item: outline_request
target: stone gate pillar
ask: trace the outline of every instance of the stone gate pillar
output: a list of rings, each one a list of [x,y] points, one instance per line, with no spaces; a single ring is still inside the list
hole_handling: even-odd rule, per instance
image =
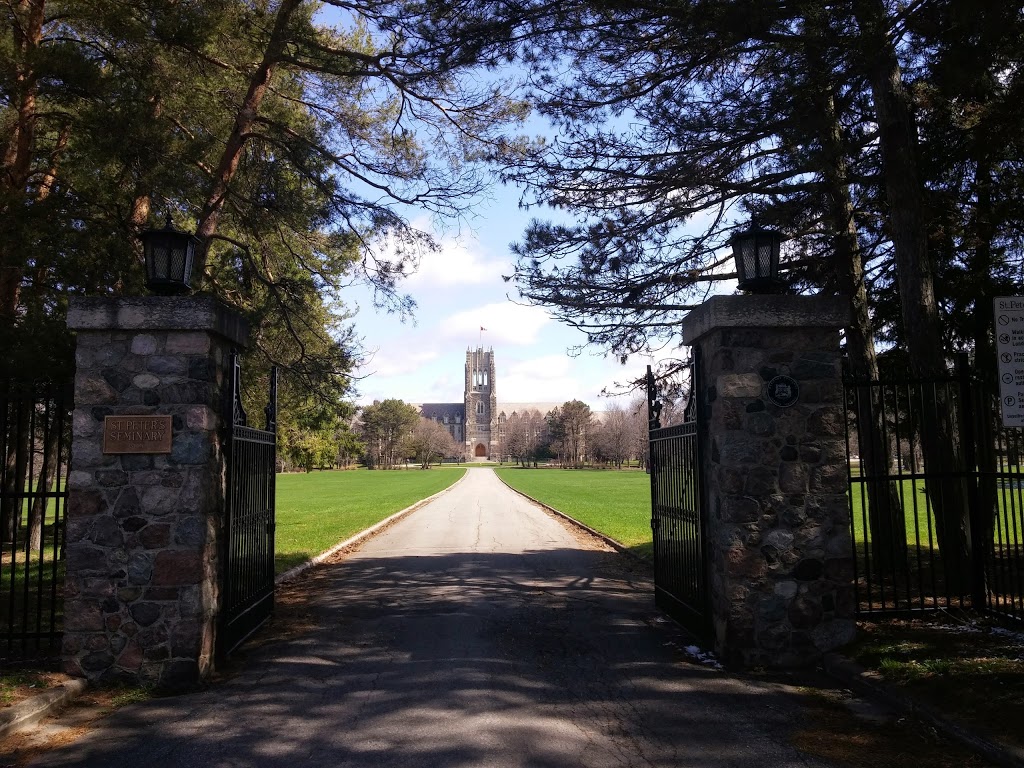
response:
[[[72,298],[68,314],[68,327],[77,333],[75,395],[66,541],[66,586],[63,655],[66,672],[100,682],[119,681],[178,689],[194,684],[212,669],[218,599],[218,556],[224,495],[224,462],[219,436],[226,387],[230,384],[226,361],[231,347],[245,346],[249,330],[244,320],[210,297]]]
[[[853,569],[847,496],[847,464],[838,330],[846,324],[846,302],[834,297],[776,296],[714,296],[683,321],[683,342],[700,349],[699,380],[696,384],[703,425],[702,451],[714,640],[717,654],[728,662],[745,666],[792,666],[816,662],[823,653],[848,643],[854,635]]]

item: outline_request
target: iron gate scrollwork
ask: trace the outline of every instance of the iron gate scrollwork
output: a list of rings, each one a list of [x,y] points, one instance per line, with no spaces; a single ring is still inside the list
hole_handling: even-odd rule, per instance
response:
[[[250,427],[241,396],[241,369],[237,353],[232,352],[230,365],[231,378],[230,399],[227,411],[228,433],[225,443],[227,470],[226,507],[224,539],[225,545],[218,647],[221,656],[229,654],[265,622],[273,613],[275,580],[274,565],[277,380],[277,367],[271,369],[269,401],[265,410],[266,429]]]
[[[647,387],[649,430],[649,465],[651,481],[652,521],[656,604],[701,639],[710,637],[710,615],[704,509],[701,478],[700,415],[696,390],[698,351],[695,347],[690,368],[691,383],[689,399],[680,424],[661,427],[662,408],[655,379],[649,366],[647,372]]]

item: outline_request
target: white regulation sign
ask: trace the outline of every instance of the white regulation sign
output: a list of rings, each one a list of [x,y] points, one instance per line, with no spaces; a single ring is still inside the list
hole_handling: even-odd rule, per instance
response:
[[[994,321],[1003,426],[1024,428],[1024,297],[995,297],[994,302]]]

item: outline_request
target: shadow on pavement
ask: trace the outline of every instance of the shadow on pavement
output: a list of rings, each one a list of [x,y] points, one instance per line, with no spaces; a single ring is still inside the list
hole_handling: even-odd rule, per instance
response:
[[[754,683],[690,662],[682,649],[692,641],[656,611],[642,566],[633,567],[617,554],[567,549],[506,554],[452,553],[430,556],[354,557],[316,569],[307,579],[314,628],[299,637],[255,648],[237,676],[204,692],[131,706],[112,715],[103,726],[72,745],[45,755],[44,765],[133,766],[538,766],[803,766],[826,765],[790,747],[787,735],[802,722],[799,700],[781,686]]]

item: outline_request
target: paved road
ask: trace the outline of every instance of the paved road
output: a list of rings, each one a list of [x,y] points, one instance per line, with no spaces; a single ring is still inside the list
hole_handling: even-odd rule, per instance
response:
[[[755,686],[688,660],[681,649],[688,641],[674,625],[659,618],[646,583],[623,565],[623,557],[579,538],[558,521],[506,489],[489,469],[479,468],[438,499],[403,520],[312,580],[316,593],[313,628],[301,636],[259,648],[236,677],[200,694],[151,701],[119,710],[92,733],[38,761],[45,766],[204,766],[347,766],[541,768],[648,766],[824,766],[797,752],[786,740],[802,713],[796,700],[777,688]]]

